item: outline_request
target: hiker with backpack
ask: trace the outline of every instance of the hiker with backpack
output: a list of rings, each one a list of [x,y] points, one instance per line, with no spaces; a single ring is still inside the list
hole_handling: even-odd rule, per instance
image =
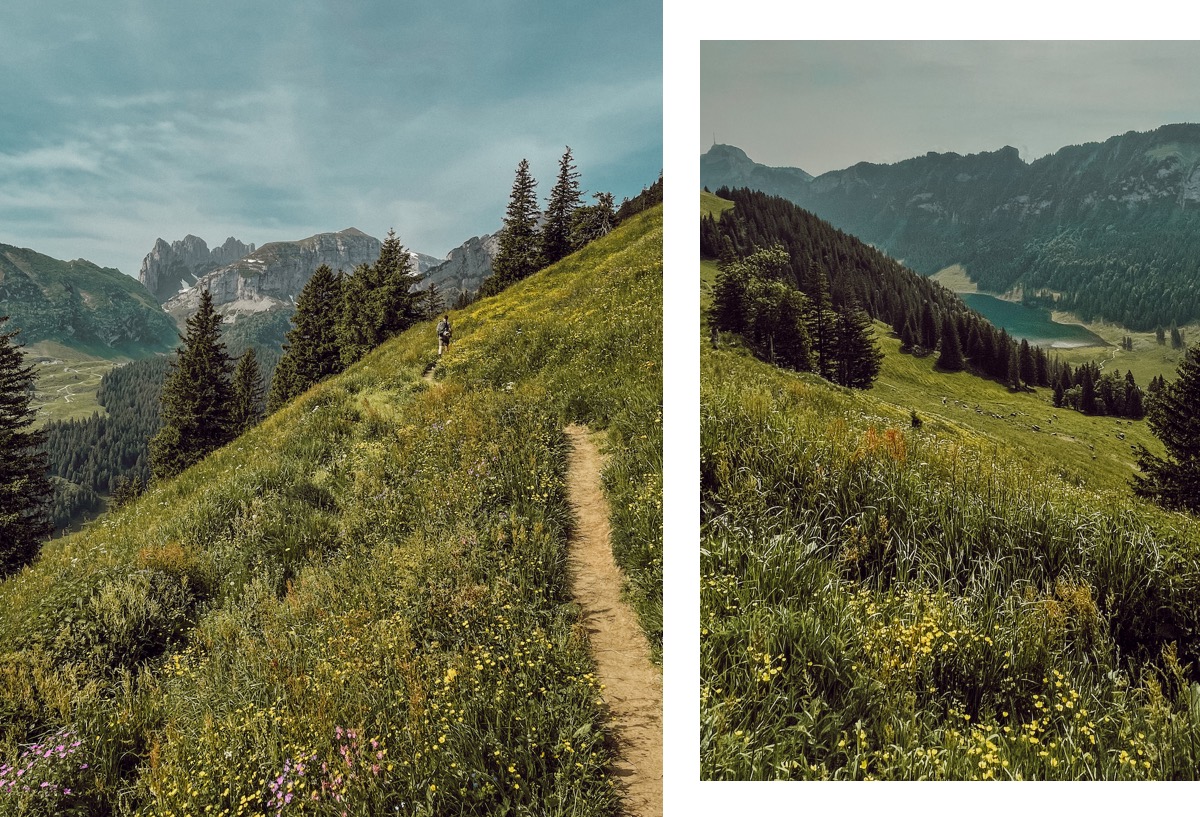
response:
[[[448,315],[446,313],[438,323],[436,329],[438,340],[438,356],[442,356],[444,350],[449,348],[451,337],[451,327]]]

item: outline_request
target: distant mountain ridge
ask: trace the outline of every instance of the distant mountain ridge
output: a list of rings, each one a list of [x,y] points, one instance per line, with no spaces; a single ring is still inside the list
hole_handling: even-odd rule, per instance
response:
[[[701,183],[709,189],[747,187],[787,198],[926,274],[960,262],[981,288],[999,293],[1021,287],[1026,298],[1074,311],[1085,319],[1104,318],[1137,330],[1200,319],[1200,168],[1200,124],[1174,124],[1143,133],[1133,131],[1095,143],[1067,147],[1027,164],[1012,146],[978,154],[932,153],[893,164],[861,163],[814,177],[796,168],[773,168],[755,163],[740,149],[718,144],[701,157]]]
[[[358,264],[375,262],[379,257],[380,241],[354,227],[334,233],[322,233],[297,241],[281,241],[268,243],[239,259],[198,277],[194,284],[173,296],[163,304],[163,309],[180,321],[196,311],[202,291],[212,292],[214,305],[224,314],[258,313],[292,304],[314,271],[323,264],[349,272]]]
[[[178,339],[176,327],[141,284],[116,269],[104,268],[85,260],[61,261],[31,250],[0,244],[0,313],[11,317],[5,329],[20,328],[19,343],[28,344],[49,340],[108,358],[113,353],[137,357],[170,350]]]
[[[190,233],[182,239],[169,244],[161,238],[157,239],[153,248],[144,258],[139,273],[139,281],[162,303],[194,284],[201,275],[236,261],[255,251],[255,244],[245,244],[232,237],[227,238],[223,245],[210,250],[204,240]]]

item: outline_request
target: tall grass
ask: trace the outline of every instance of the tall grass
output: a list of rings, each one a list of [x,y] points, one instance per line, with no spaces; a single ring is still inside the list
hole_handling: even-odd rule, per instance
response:
[[[419,377],[437,350],[432,325],[418,327],[375,351],[343,375],[319,385],[233,443],[76,536],[52,542],[34,565],[0,586],[0,813],[115,814],[472,813],[613,814],[618,807],[598,683],[565,585],[565,544],[571,521],[565,494],[566,443],[561,427],[569,420],[610,428],[612,497],[631,506],[613,517],[619,540],[661,555],[661,338],[648,313],[661,313],[661,212],[660,208],[636,218],[597,246],[456,317],[456,346],[440,364],[433,387]],[[645,569],[630,559],[632,587],[661,612],[661,560]],[[621,469],[651,476],[631,487],[622,483]],[[659,497],[640,495],[645,484],[659,485]]]
[[[1200,608],[1200,524],[1133,500],[1119,490],[1089,490],[1059,479],[1051,462],[1034,462],[995,439],[942,419],[914,430],[904,407],[769,368],[736,353],[702,350],[701,460],[702,772],[706,778],[929,779],[1159,779],[1196,777],[1200,750],[1200,641],[1196,610]]]

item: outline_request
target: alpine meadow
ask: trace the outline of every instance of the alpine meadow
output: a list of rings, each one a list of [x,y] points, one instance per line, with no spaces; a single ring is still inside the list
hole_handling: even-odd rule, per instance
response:
[[[1159,436],[1195,387],[1193,350],[1178,378],[1148,399],[1149,421],[1075,402],[1020,372],[1021,348],[1005,333],[995,332],[1014,368],[996,371],[982,344],[960,348],[956,325],[986,325],[953,294],[786,202],[723,190],[701,194],[702,240],[725,251],[702,259],[700,743],[702,778],[716,780],[1162,780],[1200,777],[1200,520],[1136,496],[1131,478],[1165,453]],[[829,284],[844,309],[866,305],[879,369],[864,389],[838,386],[835,367],[821,374],[816,350],[827,334],[835,351],[838,325],[817,307]],[[942,316],[942,336],[927,348],[903,335],[931,303]],[[1186,458],[1198,440],[1177,434],[1162,470],[1196,479]],[[1125,347],[1096,355],[1101,379],[1122,362]],[[796,308],[784,326],[773,293],[788,290]],[[1072,367],[1049,350],[1047,371]],[[780,257],[768,265],[760,248],[773,245]],[[740,326],[729,325],[730,304],[739,305]],[[795,360],[779,355],[784,348],[804,348]],[[783,333],[804,337],[781,344]]]
[[[621,803],[604,694],[567,581],[566,547],[574,525],[563,482],[569,450],[563,427],[574,422],[592,429],[610,458],[602,476],[611,512],[613,551],[628,579],[627,592],[657,653],[662,647],[662,343],[657,331],[662,310],[662,207],[655,204],[562,260],[454,313],[454,342],[439,361],[432,320],[421,320],[173,478],[155,480],[144,493],[72,536],[47,543],[36,561],[0,585],[0,811],[7,814],[510,813],[614,815]]]

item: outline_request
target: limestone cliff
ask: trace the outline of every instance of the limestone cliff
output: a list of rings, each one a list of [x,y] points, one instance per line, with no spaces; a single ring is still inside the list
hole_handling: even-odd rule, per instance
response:
[[[253,252],[255,244],[245,244],[232,237],[227,238],[223,245],[210,250],[203,239],[189,234],[183,239],[169,244],[161,238],[157,239],[153,248],[144,258],[139,274],[139,280],[152,293],[159,303],[164,303],[175,295],[195,284],[199,277],[219,267],[233,263]]]
[[[359,264],[377,261],[380,250],[380,241],[352,227],[335,233],[323,233],[301,240],[268,243],[242,258],[200,276],[190,287],[167,300],[162,307],[179,322],[198,309],[201,294],[205,289],[212,293],[214,305],[225,315],[254,313],[292,304],[314,271],[322,264],[349,273]]]

